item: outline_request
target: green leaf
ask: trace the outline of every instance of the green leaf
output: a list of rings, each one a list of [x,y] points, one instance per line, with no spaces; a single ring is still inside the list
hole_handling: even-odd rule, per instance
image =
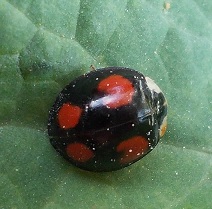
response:
[[[44,0],[28,1],[0,0],[0,144],[0,208],[15,208],[19,209],[38,208],[48,209],[57,208],[97,208],[101,209],[110,208],[173,208],[178,209],[211,208],[212,180],[212,59],[212,2],[208,0],[175,1],[151,0],[106,0],[75,0],[71,1],[63,0],[56,1]],[[96,67],[117,66],[124,66],[136,69],[155,80],[164,92],[167,98],[169,106],[168,119],[168,131],[157,147],[143,159],[131,166],[115,172],[101,173],[86,172],[72,166],[57,154],[50,144],[47,131],[48,112],[59,92],[73,79],[89,70],[90,64]]]

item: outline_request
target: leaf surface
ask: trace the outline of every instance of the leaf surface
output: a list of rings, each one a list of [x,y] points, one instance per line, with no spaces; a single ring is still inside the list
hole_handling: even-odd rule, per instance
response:
[[[100,209],[111,208],[153,208],[175,209],[182,208],[201,208],[206,209],[211,207],[212,181],[212,73],[211,65],[212,61],[212,2],[208,0],[175,1],[165,2],[161,0],[121,0],[113,1],[93,0],[55,1],[43,0],[29,1],[1,0],[0,5],[0,142],[0,197],[0,208],[16,208],[20,209],[37,208],[49,209],[60,208],[96,208]],[[168,131],[157,147],[143,159],[129,167],[115,172],[103,173],[93,173],[80,170],[70,165],[57,154],[50,144],[47,132],[48,111],[59,93],[71,80],[88,71],[91,64],[96,67],[117,66],[123,66],[136,69],[155,80],[164,92],[167,98],[169,106],[168,119]]]

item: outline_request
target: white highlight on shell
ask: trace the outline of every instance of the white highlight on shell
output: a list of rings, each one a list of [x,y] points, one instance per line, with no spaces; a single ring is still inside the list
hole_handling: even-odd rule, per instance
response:
[[[146,81],[148,86],[151,91],[155,91],[157,93],[161,93],[162,92],[160,88],[158,86],[151,78],[147,77],[146,76]]]

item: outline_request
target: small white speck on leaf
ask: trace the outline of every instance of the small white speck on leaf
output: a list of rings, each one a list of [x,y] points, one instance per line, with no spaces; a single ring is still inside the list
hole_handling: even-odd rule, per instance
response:
[[[164,8],[164,10],[168,11],[171,7],[171,6],[170,2],[164,2],[164,6],[163,4]]]

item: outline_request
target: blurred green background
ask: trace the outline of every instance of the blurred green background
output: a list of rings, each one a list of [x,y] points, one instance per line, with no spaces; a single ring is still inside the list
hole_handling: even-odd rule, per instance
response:
[[[54,209],[68,209],[72,208],[87,209],[133,209],[150,209],[159,208],[168,209],[172,208],[177,209],[210,209],[212,205],[211,201],[212,187],[212,1],[208,0],[172,0],[165,2],[161,0],[59,0],[24,0],[20,1],[12,0],[0,0],[0,209],[27,209],[31,208]],[[129,167],[115,172],[103,173],[93,173],[80,170],[70,165],[57,154],[50,145],[46,129],[48,117],[48,112],[57,95],[72,79],[88,71],[91,64],[96,67],[121,66],[133,68],[152,78],[161,87],[167,98],[169,106],[168,121],[168,131],[159,144],[153,151],[140,161]]]

